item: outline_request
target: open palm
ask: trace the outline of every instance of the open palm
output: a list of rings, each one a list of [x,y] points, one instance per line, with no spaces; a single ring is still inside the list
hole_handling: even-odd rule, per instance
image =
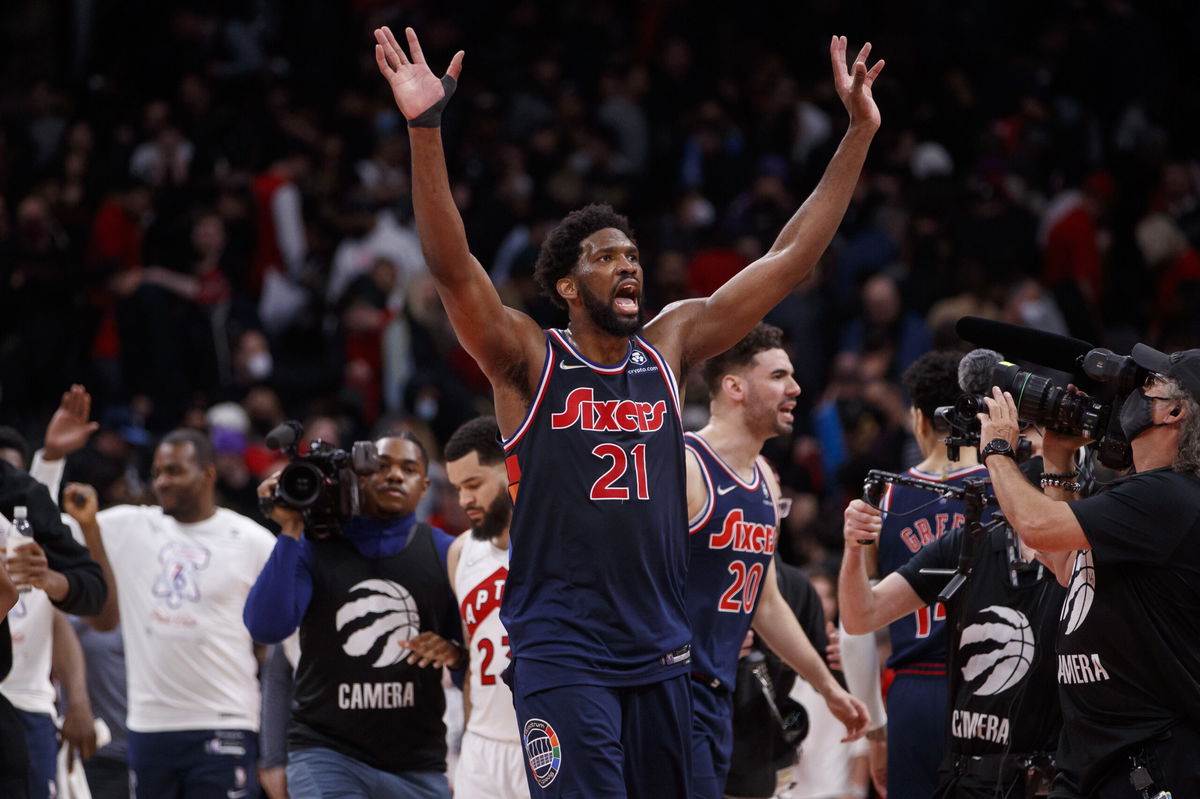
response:
[[[412,58],[409,59],[389,28],[385,26],[374,31],[376,41],[375,56],[379,70],[389,83],[398,107],[407,119],[412,120],[442,100],[446,93],[440,78],[434,75],[426,62],[417,37],[412,28],[407,28],[405,32]],[[456,80],[460,73],[464,52],[459,50],[453,57],[446,74]]]
[[[834,36],[831,41],[830,52],[835,88],[837,93],[850,115],[852,124],[858,122],[872,124],[877,128],[881,121],[880,112],[873,99],[872,92],[873,83],[883,69],[885,62],[879,59],[869,70],[865,64],[873,46],[866,42],[848,70],[846,61],[847,41],[846,37]]]

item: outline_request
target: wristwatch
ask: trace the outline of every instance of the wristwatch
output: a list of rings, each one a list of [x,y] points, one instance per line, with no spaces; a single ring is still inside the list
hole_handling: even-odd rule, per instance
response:
[[[980,462],[985,463],[988,456],[993,455],[1002,455],[1011,458],[1015,461],[1016,458],[1015,453],[1010,444],[1006,439],[1000,438],[995,438],[988,442],[981,451]]]

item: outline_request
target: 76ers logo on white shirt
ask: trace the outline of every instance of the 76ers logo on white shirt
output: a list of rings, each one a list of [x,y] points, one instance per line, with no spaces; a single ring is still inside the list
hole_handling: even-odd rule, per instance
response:
[[[163,568],[153,584],[152,591],[153,595],[164,599],[167,605],[173,609],[179,608],[184,601],[197,602],[201,599],[199,573],[207,567],[211,559],[211,554],[207,548],[193,544],[175,541],[167,544],[160,550],[158,559]]]

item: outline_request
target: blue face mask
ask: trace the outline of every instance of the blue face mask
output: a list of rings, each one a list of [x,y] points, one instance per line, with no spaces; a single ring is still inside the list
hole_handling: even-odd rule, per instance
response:
[[[1144,389],[1138,389],[1128,395],[1120,410],[1119,417],[1119,422],[1127,440],[1131,442],[1144,431],[1156,426],[1162,426],[1166,423],[1154,423],[1152,401],[1157,400],[1168,399],[1163,397],[1151,397],[1146,395]]]

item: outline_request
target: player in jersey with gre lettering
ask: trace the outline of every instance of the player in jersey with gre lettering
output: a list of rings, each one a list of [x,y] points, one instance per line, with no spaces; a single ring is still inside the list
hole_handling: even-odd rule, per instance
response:
[[[499,614],[509,567],[509,527],[513,507],[507,489],[507,475],[497,424],[493,417],[479,417],[464,424],[447,441],[443,453],[447,475],[472,526],[458,537],[449,550],[447,566],[458,601],[470,659],[464,690],[465,728],[454,780],[454,795],[459,799],[528,799],[529,791],[524,772],[524,753],[518,729],[511,691],[500,677],[509,664],[509,639]]]
[[[461,71],[463,53],[455,54],[444,79],[432,74],[413,30],[407,30],[408,54],[387,28],[376,30],[376,61],[409,125],[415,215],[425,260],[457,335],[492,383],[514,501],[511,566],[501,613],[512,643],[512,682],[531,792],[541,796],[686,797],[690,780],[690,633],[683,599],[687,556],[685,481],[678,381],[689,367],[732,346],[809,274],[838,228],[880,119],[870,91],[883,63],[867,68],[868,45],[847,70],[844,39],[834,37],[830,50],[836,90],[850,114],[849,128],[815,192],[786,224],[768,253],[708,297],[675,303],[645,325],[643,270],[627,221],[607,207],[590,206],[568,215],[544,242],[534,273],[541,287],[570,317],[566,329],[545,331],[526,314],[504,307],[484,268],[472,254],[451,192],[440,134],[440,118]]]
[[[793,669],[821,694],[833,714],[847,726],[847,740],[862,736],[869,721],[865,707],[841,688],[807,637],[778,587],[774,557],[777,534],[779,486],[772,470],[759,453],[765,440],[791,431],[796,397],[801,393],[779,329],[761,322],[730,350],[705,362],[701,370],[710,394],[710,421],[699,432],[686,434],[690,553],[686,597],[692,629],[693,761],[692,799],[720,799],[724,792],[732,746],[733,695],[741,646],[752,621],[756,633]]]
[[[274,536],[252,520],[214,504],[216,473],[211,445],[204,434],[183,428],[165,436],[153,454],[153,488],[161,506],[116,506],[97,513],[95,491],[78,487],[81,497],[69,497],[72,514],[79,522],[89,548],[103,567],[111,589],[103,612],[93,624],[104,631],[121,622],[128,672],[129,761],[138,799],[177,796],[220,799],[254,793],[260,701],[254,645],[241,620],[245,598],[273,548]]]
[[[929,799],[938,784],[938,771],[947,750],[947,666],[945,608],[940,604],[920,607],[889,625],[892,653],[887,665],[896,672],[887,697],[888,730],[887,778],[889,799]],[[964,521],[964,503],[915,488],[889,484],[881,502],[883,517],[877,547],[849,547],[843,561],[840,585],[859,567],[884,579]],[[958,384],[959,353],[933,352],[921,356],[901,376],[912,400],[911,414],[913,431],[924,460],[908,470],[908,475],[933,482],[960,485],[969,477],[987,477],[974,448],[962,447],[959,461],[949,461],[942,439],[948,430],[934,415],[935,408],[952,404],[962,392]],[[849,616],[845,587],[838,593],[844,624]]]

